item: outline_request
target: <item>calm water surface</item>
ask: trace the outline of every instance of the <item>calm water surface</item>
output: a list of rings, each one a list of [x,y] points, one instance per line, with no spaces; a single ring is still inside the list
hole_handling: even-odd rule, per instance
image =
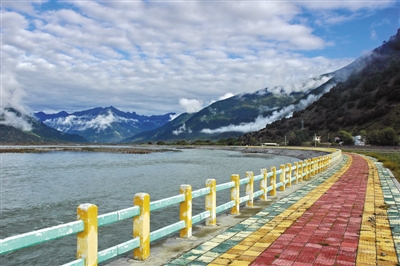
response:
[[[82,203],[90,203],[98,205],[99,215],[133,206],[133,196],[139,192],[150,193],[151,201],[177,195],[181,184],[190,184],[194,190],[205,187],[205,181],[209,178],[216,179],[218,184],[230,181],[231,174],[239,174],[244,179],[246,171],[253,171],[257,176],[262,168],[279,167],[280,164],[298,161],[296,158],[265,155],[246,155],[239,152],[216,150],[204,150],[188,149],[181,152],[168,152],[137,155],[131,154],[80,152],[61,152],[14,154],[1,154],[1,199],[1,214],[0,231],[3,238],[76,220],[76,207]],[[0,256],[0,265],[60,265],[75,259],[76,245],[76,236],[71,236]],[[132,238],[132,219],[99,228],[99,251],[123,242]],[[151,231],[179,220],[179,206],[176,205],[163,211],[152,212]],[[204,211],[204,197],[194,200],[193,208],[194,214]],[[229,201],[229,192],[218,194],[217,205]]]

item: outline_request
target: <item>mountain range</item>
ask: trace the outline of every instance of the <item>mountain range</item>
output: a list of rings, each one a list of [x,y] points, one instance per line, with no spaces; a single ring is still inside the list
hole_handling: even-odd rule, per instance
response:
[[[262,89],[253,93],[239,94],[224,100],[218,101],[203,109],[196,113],[184,113],[175,119],[156,129],[140,133],[124,140],[121,142],[141,142],[163,140],[196,139],[218,139],[232,137],[237,137],[246,133],[260,130],[266,125],[282,118],[290,116],[295,112],[305,109],[308,105],[316,101],[338,83],[346,81],[350,76],[358,73],[368,65],[371,59],[367,56],[358,59],[349,65],[334,72],[321,75],[317,77],[311,78],[301,83]]]
[[[286,135],[289,144],[298,145],[304,141],[309,140],[315,135],[321,135],[321,141],[332,141],[342,131],[346,131],[354,136],[359,135],[366,137],[368,143],[380,145],[394,145],[400,134],[400,29],[397,34],[384,43],[365,58],[367,63],[360,71],[350,76],[344,81],[339,83],[317,101],[313,102],[303,110],[294,112],[291,117],[278,119],[261,130],[245,134],[239,138],[239,143],[252,144],[262,142],[274,142],[283,143]]]
[[[116,143],[126,138],[144,131],[148,131],[159,127],[171,120],[175,113],[170,113],[163,115],[155,115],[149,116],[139,115],[134,112],[123,112],[112,106],[104,108],[100,107],[87,110],[76,112],[70,114],[64,111],[54,114],[47,114],[43,112],[38,112],[34,114],[36,118],[48,126],[56,129],[62,132],[70,134],[77,134],[84,137],[91,142],[112,143]]]
[[[5,108],[0,114],[0,143],[5,144],[33,144],[56,143],[66,143],[70,142],[79,143],[84,143],[89,141],[82,136],[75,134],[68,134],[57,130],[47,126],[30,115],[24,114],[13,108]]]
[[[268,87],[252,93],[243,93],[214,103],[195,113],[184,113],[172,119],[177,114],[173,113],[156,116],[144,116],[131,112],[123,112],[111,106],[104,108],[100,107],[70,114],[64,111],[55,114],[35,113],[36,119],[9,110],[0,115],[1,142],[5,142],[10,134],[31,140],[36,135],[41,141],[54,140],[56,135],[60,137],[60,141],[84,141],[108,143],[139,143],[151,141],[168,141],[201,139],[208,140],[232,137],[239,137],[240,143],[252,144],[261,140],[268,142],[280,142],[284,136],[289,135],[294,142],[304,138],[305,134],[333,135],[343,129],[356,133],[361,130],[371,131],[391,126],[399,135],[400,131],[400,91],[400,30],[399,32],[369,54],[359,58],[344,68],[309,79],[299,83],[285,86]],[[24,128],[20,125],[11,130],[12,125],[5,122],[10,113],[31,125],[32,129]],[[40,136],[39,126],[45,136]],[[46,129],[46,125],[56,131]]]

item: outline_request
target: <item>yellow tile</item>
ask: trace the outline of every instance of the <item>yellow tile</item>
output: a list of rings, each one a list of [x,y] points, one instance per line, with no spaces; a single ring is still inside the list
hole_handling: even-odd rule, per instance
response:
[[[228,259],[233,260],[235,259],[240,255],[238,254],[225,253],[221,255],[220,258]]]
[[[249,256],[258,257],[262,252],[263,251],[259,252],[251,250],[246,250],[248,251],[243,252],[242,256]]]
[[[221,265],[228,265],[233,261],[229,259],[217,258],[219,259],[214,260],[211,264],[208,264],[208,266]]]
[[[231,266],[246,266],[250,264],[251,262],[246,261],[242,261],[237,260],[233,261],[230,265]]]
[[[232,248],[232,249],[245,250],[246,250],[250,247],[243,245],[237,245],[233,247]]]
[[[254,261],[257,257],[258,256],[250,256],[246,255],[242,255],[238,257],[238,260],[242,261],[246,261],[250,263]]]

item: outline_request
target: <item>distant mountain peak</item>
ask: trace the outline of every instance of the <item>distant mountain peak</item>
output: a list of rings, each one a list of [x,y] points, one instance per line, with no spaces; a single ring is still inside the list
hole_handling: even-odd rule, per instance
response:
[[[13,108],[6,108],[0,112],[0,142],[3,143],[15,144],[36,143],[46,143],[51,142],[55,143],[72,142],[87,142],[87,140],[81,136],[68,134],[61,132],[47,126],[33,117],[22,113]]]
[[[70,114],[64,112],[60,112],[56,114],[47,114],[43,112],[34,113],[36,117],[47,125],[63,132],[78,134],[83,136],[89,140],[95,142],[117,142],[125,138],[141,132],[154,129],[163,125],[168,122],[175,113],[170,113],[163,115],[155,115],[149,116],[139,115],[134,112],[123,112],[113,106],[107,107],[97,107],[86,110],[74,112]]]

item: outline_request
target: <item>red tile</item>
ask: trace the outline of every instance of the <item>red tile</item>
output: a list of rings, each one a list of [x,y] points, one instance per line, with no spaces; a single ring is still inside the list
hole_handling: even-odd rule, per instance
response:
[[[353,154],[353,162],[348,171],[344,173],[340,179],[324,194],[296,221],[267,250],[258,257],[270,260],[264,260],[264,264],[260,264],[257,258],[253,265],[269,265],[270,261],[274,256],[275,260],[272,265],[308,266],[313,265],[354,265],[360,230],[365,197],[367,185],[367,175],[365,172],[368,168],[366,161],[359,156]],[[274,254],[280,254],[278,259]]]
[[[272,263],[272,265],[281,266],[292,266],[293,262],[294,261],[289,260],[279,259],[281,258],[277,259]]]

